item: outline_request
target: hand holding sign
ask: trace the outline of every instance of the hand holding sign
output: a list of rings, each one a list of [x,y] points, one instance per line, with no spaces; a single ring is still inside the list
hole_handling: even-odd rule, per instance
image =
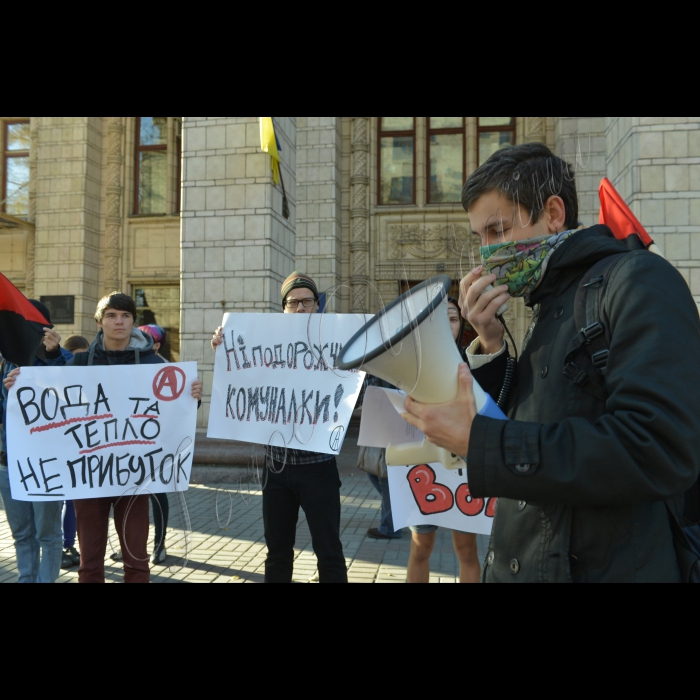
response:
[[[5,389],[9,392],[16,382],[18,377],[20,373],[20,369],[18,368],[8,374],[3,383],[4,383]]]
[[[224,340],[223,333],[223,327],[219,327],[216,331],[213,337],[211,342],[212,348],[215,352],[219,346],[223,344]]]

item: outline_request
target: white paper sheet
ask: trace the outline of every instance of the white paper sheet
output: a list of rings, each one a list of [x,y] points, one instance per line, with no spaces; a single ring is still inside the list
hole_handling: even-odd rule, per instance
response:
[[[371,386],[366,390],[363,406],[360,433],[358,445],[367,447],[386,448],[390,445],[400,445],[424,441],[425,435],[418,429],[405,422],[401,416],[405,411],[406,396],[397,391]]]

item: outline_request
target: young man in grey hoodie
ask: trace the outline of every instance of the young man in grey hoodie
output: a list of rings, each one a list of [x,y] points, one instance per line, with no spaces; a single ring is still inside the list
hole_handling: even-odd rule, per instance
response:
[[[79,572],[79,583],[105,583],[104,563],[107,546],[110,510],[114,507],[115,524],[122,548],[126,584],[145,584],[150,582],[148,547],[149,523],[149,495],[131,497],[86,499],[74,502],[81,553],[81,564]],[[88,352],[77,355],[67,362],[67,366],[120,366],[152,364],[164,364],[164,360],[155,352],[153,339],[136,328],[136,303],[127,295],[115,292],[99,301],[95,316],[99,331],[95,340]],[[194,381],[192,387],[192,398],[201,402],[202,382]],[[15,370],[4,383],[8,390],[13,385],[20,370]]]

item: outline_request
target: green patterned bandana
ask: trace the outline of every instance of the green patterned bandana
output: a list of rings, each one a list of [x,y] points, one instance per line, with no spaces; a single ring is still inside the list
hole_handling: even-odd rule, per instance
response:
[[[551,236],[551,234],[526,240],[481,247],[481,256],[487,270],[498,277],[493,286],[507,285],[511,297],[522,297],[533,293],[539,284],[543,276],[551,256],[555,250],[576,232],[575,229]]]

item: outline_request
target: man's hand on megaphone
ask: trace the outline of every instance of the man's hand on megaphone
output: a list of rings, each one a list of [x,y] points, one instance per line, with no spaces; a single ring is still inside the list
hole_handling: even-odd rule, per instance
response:
[[[490,274],[482,277],[484,269],[482,265],[475,269],[462,280],[460,286],[460,306],[464,317],[478,333],[481,343],[481,354],[496,354],[503,348],[505,329],[497,317],[498,310],[511,299],[506,285],[486,291],[487,287],[495,282],[497,276]]]
[[[401,414],[405,421],[422,431],[430,442],[449,451],[460,458],[468,456],[472,424],[477,414],[476,401],[473,390],[473,380],[468,364],[462,364],[459,369],[459,393],[457,399],[450,403],[434,405],[419,403],[409,397],[406,404],[407,413]]]

